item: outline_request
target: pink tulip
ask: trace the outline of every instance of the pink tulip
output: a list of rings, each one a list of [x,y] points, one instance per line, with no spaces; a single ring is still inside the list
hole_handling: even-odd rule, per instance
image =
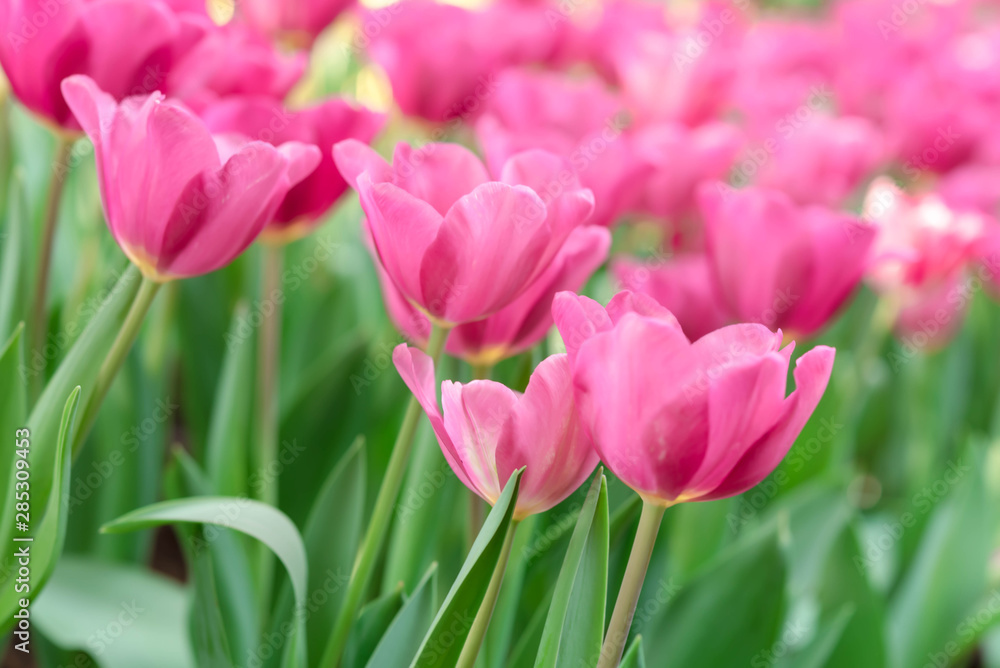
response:
[[[782,192],[759,188],[734,189],[718,183],[703,185],[699,192],[700,207],[705,220],[708,253],[720,293],[738,321],[763,323],[769,327],[781,327],[803,337],[813,334],[828,322],[857,286],[865,269],[869,248],[874,238],[874,230],[852,217],[820,207],[798,207]]]
[[[816,115],[797,127],[789,125],[786,132],[778,135],[774,151],[763,164],[756,182],[759,185],[784,191],[798,204],[816,204],[828,207],[839,207],[873,173],[885,156],[884,142],[881,133],[870,121],[857,117],[834,117]]]
[[[929,339],[924,346],[937,347],[946,342],[961,322],[970,297],[960,289],[994,232],[996,223],[977,211],[960,212],[949,208],[937,195],[907,196],[887,178],[880,178],[872,184],[865,201],[865,216],[878,235],[872,249],[867,281],[879,293],[894,295],[900,310],[896,331],[905,337],[921,332]]]
[[[698,253],[682,255],[664,263],[656,264],[647,264],[634,259],[618,259],[613,265],[613,271],[625,290],[650,296],[674,315],[688,339],[695,340],[733,321],[716,287],[712,274],[712,268],[706,255]]]
[[[642,212],[675,223],[689,216],[695,210],[695,193],[698,185],[705,180],[715,181],[726,177],[744,142],[741,132],[734,125],[718,122],[711,122],[696,128],[690,128],[677,123],[663,123],[645,126],[634,133],[633,138],[637,159],[648,167],[637,208]]]
[[[548,267],[523,294],[498,312],[484,319],[456,326],[448,335],[446,352],[477,366],[490,367],[502,360],[520,354],[540,342],[552,326],[551,306],[555,293],[566,290],[578,291],[590,276],[605,261],[612,238],[608,230],[594,226],[586,226],[573,231]],[[411,341],[423,344],[430,335],[431,323],[422,313],[409,304],[379,266],[381,282],[388,312],[398,329]]]
[[[65,80],[62,87],[68,104],[94,144],[98,178],[106,220],[119,246],[149,279],[161,281],[211,272],[229,263],[253,241],[272,217],[290,188],[307,176],[320,161],[318,148],[292,142],[276,148],[260,140],[240,145],[227,138],[213,137],[201,121],[184,106],[165,100],[161,94],[127,98],[119,104],[87,77],[74,76]]]
[[[586,431],[580,423],[575,406],[570,368],[566,355],[554,355],[543,361],[535,370],[524,393],[518,393],[497,382],[479,379],[466,384],[444,381],[441,386],[443,413],[437,404],[433,361],[425,354],[402,343],[394,350],[393,361],[401,376],[428,416],[445,458],[461,482],[491,505],[495,503],[511,474],[522,466],[526,468],[520,485],[514,516],[518,520],[548,510],[565,499],[587,479],[597,465],[598,459]]]
[[[498,5],[483,11],[472,11],[452,5],[420,0],[404,0],[391,6],[391,14],[371,37],[367,53],[386,73],[391,83],[394,98],[404,113],[437,122],[473,119],[496,91],[495,75],[505,67],[545,59],[552,54],[557,33],[551,30],[540,14],[511,5]],[[373,14],[372,24],[378,24],[378,16]],[[525,11],[532,20],[524,22]]]
[[[303,109],[286,109],[279,101],[263,97],[232,97],[211,106],[200,115],[212,134],[235,133],[276,145],[291,141],[318,146],[323,158],[315,171],[290,190],[264,233],[264,237],[274,237],[287,240],[308,232],[349,188],[333,161],[332,148],[337,142],[351,138],[367,143],[371,141],[384,124],[385,116],[354,105],[342,99],[334,98]]]
[[[0,5],[0,64],[18,98],[25,106],[48,121],[70,131],[80,130],[59,89],[63,79],[74,74],[86,74],[117,100],[132,95],[149,94],[164,87],[168,74],[176,62],[200,40],[210,24],[207,19],[186,13],[174,13],[168,5],[158,0],[4,0]]]
[[[272,38],[294,47],[308,48],[319,34],[343,12],[354,4],[353,0],[241,0],[238,6],[238,16],[255,30]]]
[[[1000,165],[990,164],[969,164],[958,168],[941,177],[936,187],[938,193],[948,206],[956,210],[976,210],[991,216],[1000,215],[1000,190],[997,186],[1000,182]]]
[[[572,231],[586,220],[593,208],[593,196],[589,190],[562,185],[550,175],[562,172],[560,158],[540,150],[517,155],[504,165],[499,181],[493,181],[476,155],[456,144],[430,143],[415,149],[404,143],[397,145],[391,166],[366,144],[350,139],[334,146],[334,157],[341,172],[358,192],[379,263],[404,298],[436,322],[447,327],[491,316],[522,295],[548,266]]]
[[[496,94],[489,99],[486,111],[476,125],[476,132],[492,170],[496,173],[513,154],[538,147],[565,157],[580,181],[594,192],[596,209],[591,220],[593,224],[610,226],[632,207],[641,187],[640,177],[646,168],[636,159],[634,141],[626,134],[626,118],[621,101],[596,78],[573,79],[559,73],[537,73],[509,68],[497,77]]]
[[[690,501],[705,501],[733,496],[756,486],[780,463],[819,402],[829,379],[836,351],[821,345],[801,356],[794,371],[796,389],[786,398],[786,380],[793,344],[781,350],[782,334],[752,323],[723,327],[690,344],[669,312],[647,298],[626,292],[617,294],[606,310],[588,298],[560,292],[553,306],[555,320],[569,351],[580,415],[590,431],[601,459],[613,473],[650,503],[663,506]]]
[[[210,32],[171,72],[168,83],[171,96],[179,98],[198,112],[220,99],[229,96],[265,96],[279,100],[284,99],[304,73],[308,57],[301,53],[290,55],[281,54],[266,39],[239,23],[232,22]]]

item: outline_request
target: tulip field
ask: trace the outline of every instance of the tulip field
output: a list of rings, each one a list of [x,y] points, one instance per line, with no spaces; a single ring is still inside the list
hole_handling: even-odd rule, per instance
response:
[[[1000,2],[986,0],[0,0],[0,667],[32,668],[1000,668]]]

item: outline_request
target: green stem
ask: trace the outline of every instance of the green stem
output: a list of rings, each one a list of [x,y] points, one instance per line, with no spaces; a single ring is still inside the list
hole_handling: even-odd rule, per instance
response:
[[[143,277],[136,296],[117,335],[99,371],[93,390],[87,404],[74,445],[74,456],[77,454],[95,420],[101,405],[113,381],[120,369],[139,332],[140,328],[161,284],[147,278]]]
[[[262,245],[262,279],[260,300],[272,300],[273,312],[262,323],[258,346],[258,391],[257,395],[260,424],[257,441],[257,469],[266,468],[276,459],[280,434],[279,407],[279,381],[282,309],[279,300],[271,298],[281,287],[281,275],[283,260],[283,246]],[[278,480],[272,480],[260,490],[260,500],[275,506],[278,500]]]
[[[273,297],[281,288],[281,275],[283,262],[284,246],[262,244],[262,271],[260,299],[263,304],[269,300],[274,311],[262,322],[258,345],[257,403],[260,423],[255,444],[255,467],[257,471],[266,471],[277,458],[280,436],[279,391],[280,357],[282,314],[282,301]],[[258,555],[258,564],[261,606],[264,611],[269,610],[274,564],[274,557],[270,549],[261,543]],[[266,477],[266,483],[259,491],[259,500],[277,508],[279,500],[279,484],[277,476]]]
[[[63,167],[67,160],[73,143],[70,139],[60,136],[57,140],[57,144],[53,158],[55,167],[50,185],[45,211],[41,242],[37,264],[32,310],[31,323],[33,350],[42,351],[45,345],[47,330],[47,312],[46,308],[51,258],[61,198],[67,176]],[[35,376],[37,385],[44,382],[44,368]]]
[[[322,668],[335,668],[339,662],[362,598],[390,523],[392,511],[404,477],[421,411],[421,407],[415,396],[411,397],[387,467],[376,501],[372,516],[355,560],[345,596],[324,655],[318,665]],[[435,324],[432,330],[427,346],[427,353],[435,362],[439,358],[444,345],[448,330]]]
[[[660,524],[666,508],[644,501],[638,527],[626,569],[601,652],[598,668],[614,668],[619,665],[648,566]]]
[[[458,660],[455,668],[473,668],[477,658],[495,608],[508,562],[514,535],[518,525],[518,521],[512,521],[507,531],[500,555],[484,598],[480,606]]]

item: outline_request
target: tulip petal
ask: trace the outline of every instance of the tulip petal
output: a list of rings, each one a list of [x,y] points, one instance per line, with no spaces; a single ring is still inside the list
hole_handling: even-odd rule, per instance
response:
[[[612,298],[607,307],[607,313],[613,322],[618,323],[627,313],[634,313],[646,317],[656,319],[681,331],[681,327],[674,315],[650,296],[640,293],[636,293],[629,291],[621,291]]]
[[[597,333],[610,330],[614,325],[606,310],[597,302],[590,298],[565,291],[556,294],[553,300],[552,311],[553,319],[565,346],[571,366],[575,363],[575,357],[581,345]]]
[[[708,400],[709,414],[709,439],[702,464],[686,486],[686,494],[698,495],[702,492],[711,492],[732,470],[748,450],[774,426],[775,422],[783,413],[788,360],[778,353],[769,353],[738,365],[709,380]]]
[[[545,222],[546,208],[536,194],[528,188],[492,182],[480,186],[458,200],[448,213],[437,236],[427,249],[420,270],[420,281],[423,287],[423,303],[433,315],[453,323],[461,323],[491,314],[506,306],[523,292],[540,270],[539,266],[549,241],[549,231]]]
[[[366,214],[374,245],[380,259],[388,274],[407,299],[420,304],[425,303],[425,296],[419,279],[421,263],[428,249],[438,234],[443,222],[441,217],[429,204],[414,197],[402,189],[390,183],[373,182],[370,173],[364,172],[359,176],[357,185],[362,207]]]
[[[415,197],[428,203],[444,216],[459,199],[490,180],[485,167],[476,155],[461,145],[452,143],[429,143],[415,149],[402,141],[396,147],[393,158],[394,183]]]
[[[358,191],[358,178],[363,172],[368,172],[372,183],[392,182],[392,168],[382,157],[367,144],[356,139],[348,139],[334,144],[333,153],[335,162],[342,176],[354,189]]]
[[[496,450],[506,423],[518,402],[517,394],[501,383],[485,380],[477,380],[464,385],[448,381],[442,382],[442,404],[444,412],[444,423],[466,476],[471,483],[470,487],[491,504],[499,497],[502,487],[496,468]]]
[[[442,451],[449,465],[463,484],[471,489],[475,488],[466,474],[461,459],[445,426],[445,422],[437,403],[435,388],[435,373],[433,360],[423,352],[400,343],[393,351],[393,362],[399,374],[427,415]]]
[[[785,456],[818,404],[828,383],[835,358],[835,350],[826,346],[818,346],[798,359],[794,374],[797,388],[785,401],[784,415],[769,432],[753,445],[717,488],[698,499],[704,501],[728,497],[744,492],[758,484],[768,476]]]
[[[526,467],[518,497],[518,512],[522,516],[543,512],[553,506],[582,484],[597,465],[598,455],[590,444],[589,436],[578,418],[573,397],[571,371],[567,355],[553,355],[542,361],[534,371],[524,394],[519,400],[506,424],[496,451],[496,468],[500,480],[507,480],[514,471],[522,466]]]

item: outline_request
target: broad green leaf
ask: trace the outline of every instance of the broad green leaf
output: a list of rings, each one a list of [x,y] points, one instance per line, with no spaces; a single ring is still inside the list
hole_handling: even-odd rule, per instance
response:
[[[230,662],[241,663],[258,643],[259,618],[253,578],[245,542],[240,540],[240,535],[226,529],[218,528],[209,542],[197,528],[180,526],[178,532],[193,572],[196,603],[192,613],[192,630],[197,632],[196,651],[200,654],[226,651]],[[211,483],[195,461],[182,448],[176,448],[173,453],[178,472],[188,496],[210,495]],[[197,549],[206,544],[208,549]]]
[[[822,668],[828,665],[855,665],[831,662],[830,657],[837,646],[849,621],[854,614],[854,606],[850,604],[845,604],[828,619],[820,621],[818,631],[808,644],[797,651],[792,652],[785,650],[786,645],[775,648],[784,650],[780,654],[776,651],[768,656],[760,657],[761,661],[772,664],[777,668]],[[779,657],[776,662],[773,657]],[[790,632],[797,631],[790,628]]]
[[[683,586],[678,593],[664,603],[669,605],[665,614],[657,618],[649,614],[654,599],[637,609],[632,627],[634,632],[642,631],[646,644],[645,653],[651,664],[664,668],[685,667],[696,665],[714,666],[747,665],[762,651],[772,646],[778,636],[783,613],[786,566],[774,532],[768,532],[735,544],[712,565]],[[655,583],[646,582],[647,589]]]
[[[402,586],[393,591],[366,604],[359,613],[357,621],[351,630],[351,634],[345,647],[344,654],[341,664],[344,668],[363,668],[383,635],[404,603]]]
[[[0,396],[0,436],[7,445],[7,451],[0,458],[0,488],[3,494],[0,507],[5,516],[13,515],[15,499],[14,488],[15,442],[21,440],[16,438],[17,431],[26,427],[26,388],[20,373],[20,367],[23,362],[23,341],[24,327],[22,323],[0,350],[0,385],[5,389]]]
[[[607,588],[608,544],[609,522],[606,479],[600,469],[593,481],[580,513],[558,576],[535,663],[536,668],[573,667],[594,662],[600,653],[604,629],[604,616]]]
[[[835,647],[830,654],[828,666],[851,666],[855,668],[883,668],[886,664],[885,603],[881,595],[875,591],[865,570],[859,567],[863,562],[854,527],[847,527],[828,553],[828,560],[819,597],[824,610],[824,617],[835,619],[842,609],[849,608],[852,612],[846,620]],[[832,621],[827,626],[835,627]]]
[[[24,172],[18,168],[13,177],[12,191],[7,212],[7,224],[0,228],[0,339],[6,339],[13,331],[17,324],[27,316],[29,287],[31,283],[31,264],[28,260],[31,255],[30,231],[31,223],[26,200]]]
[[[642,647],[642,636],[637,634],[628,649],[625,653],[620,663],[620,668],[645,668],[646,665]]]
[[[48,383],[29,415],[28,424],[32,434],[33,473],[32,480],[33,507],[46,506],[53,486],[51,473],[55,468],[59,421],[67,397],[76,387],[80,387],[79,402],[81,407],[87,407],[99,370],[125,318],[140,283],[140,272],[134,267],[129,267],[106,297]],[[76,432],[68,450],[75,455],[82,444],[82,435]],[[34,368],[29,357],[27,361],[30,376]],[[0,523],[7,522],[9,518],[0,518]]]
[[[219,497],[198,497],[161,502],[129,513],[107,524],[102,528],[103,532],[111,533],[136,530],[174,523],[194,523],[215,525],[236,530],[253,537],[265,544],[277,555],[287,570],[291,580],[297,606],[304,606],[307,594],[308,570],[304,543],[294,524],[280,511],[263,503],[243,498]],[[206,533],[206,541],[210,541]]]
[[[241,302],[235,310],[232,323],[227,338],[228,343],[222,373],[217,386],[206,446],[205,458],[207,472],[212,482],[214,493],[227,496],[243,496],[248,494],[248,428],[254,398],[253,383],[253,352],[252,337],[247,340],[240,339],[241,329],[246,327],[247,305]]]
[[[895,668],[907,668],[924,663],[928,656],[957,641],[956,629],[987,589],[986,569],[991,551],[991,504],[982,480],[981,458],[971,453],[966,459],[954,461],[939,479],[948,487],[954,488],[935,509],[924,532],[914,560],[893,596],[888,619],[889,665]],[[862,567],[866,568],[879,558],[883,544],[905,536],[909,522],[900,515],[899,519],[885,524],[879,535],[862,545]],[[920,511],[918,507],[909,512],[911,517]]]
[[[437,569],[436,564],[432,564],[383,635],[368,660],[365,668],[380,668],[384,666],[407,666],[415,654],[426,632],[436,607]]]
[[[14,614],[19,610],[19,600],[39,593],[52,572],[61,553],[65,537],[70,486],[71,444],[75,433],[75,420],[81,392],[77,386],[72,391],[65,403],[58,429],[55,461],[59,464],[51,475],[53,492],[45,506],[44,514],[39,517],[36,510],[41,505],[37,503],[31,503],[31,530],[23,533],[18,531],[4,537],[7,545],[13,544],[9,537],[32,537],[32,542],[23,544],[30,546],[31,568],[27,592],[17,592],[12,581],[17,572],[14,562],[14,549],[7,550],[4,557],[2,572],[11,574],[0,585],[0,628],[9,629]],[[29,456],[32,481],[37,473],[36,463],[32,458],[35,444],[33,431]]]
[[[309,565],[309,592],[322,592],[321,602],[311,605],[307,624],[309,643],[309,655],[317,659],[322,656],[341,603],[363,528],[364,515],[366,470],[365,439],[359,436],[328,476],[315,500],[303,532],[303,537]],[[275,609],[274,624],[283,623],[292,612],[292,595],[286,588],[279,596]]]
[[[195,664],[185,627],[190,596],[184,587],[164,577],[137,567],[101,562],[68,555],[61,560],[45,590],[33,603],[31,610],[32,622],[42,634],[62,649],[87,651],[101,668],[194,668]]]
[[[410,666],[424,668],[454,666],[457,662],[478,610],[484,598],[501,553],[513,517],[519,484],[523,468],[513,473],[491,511],[474,543],[464,564],[422,642],[419,649]]]

